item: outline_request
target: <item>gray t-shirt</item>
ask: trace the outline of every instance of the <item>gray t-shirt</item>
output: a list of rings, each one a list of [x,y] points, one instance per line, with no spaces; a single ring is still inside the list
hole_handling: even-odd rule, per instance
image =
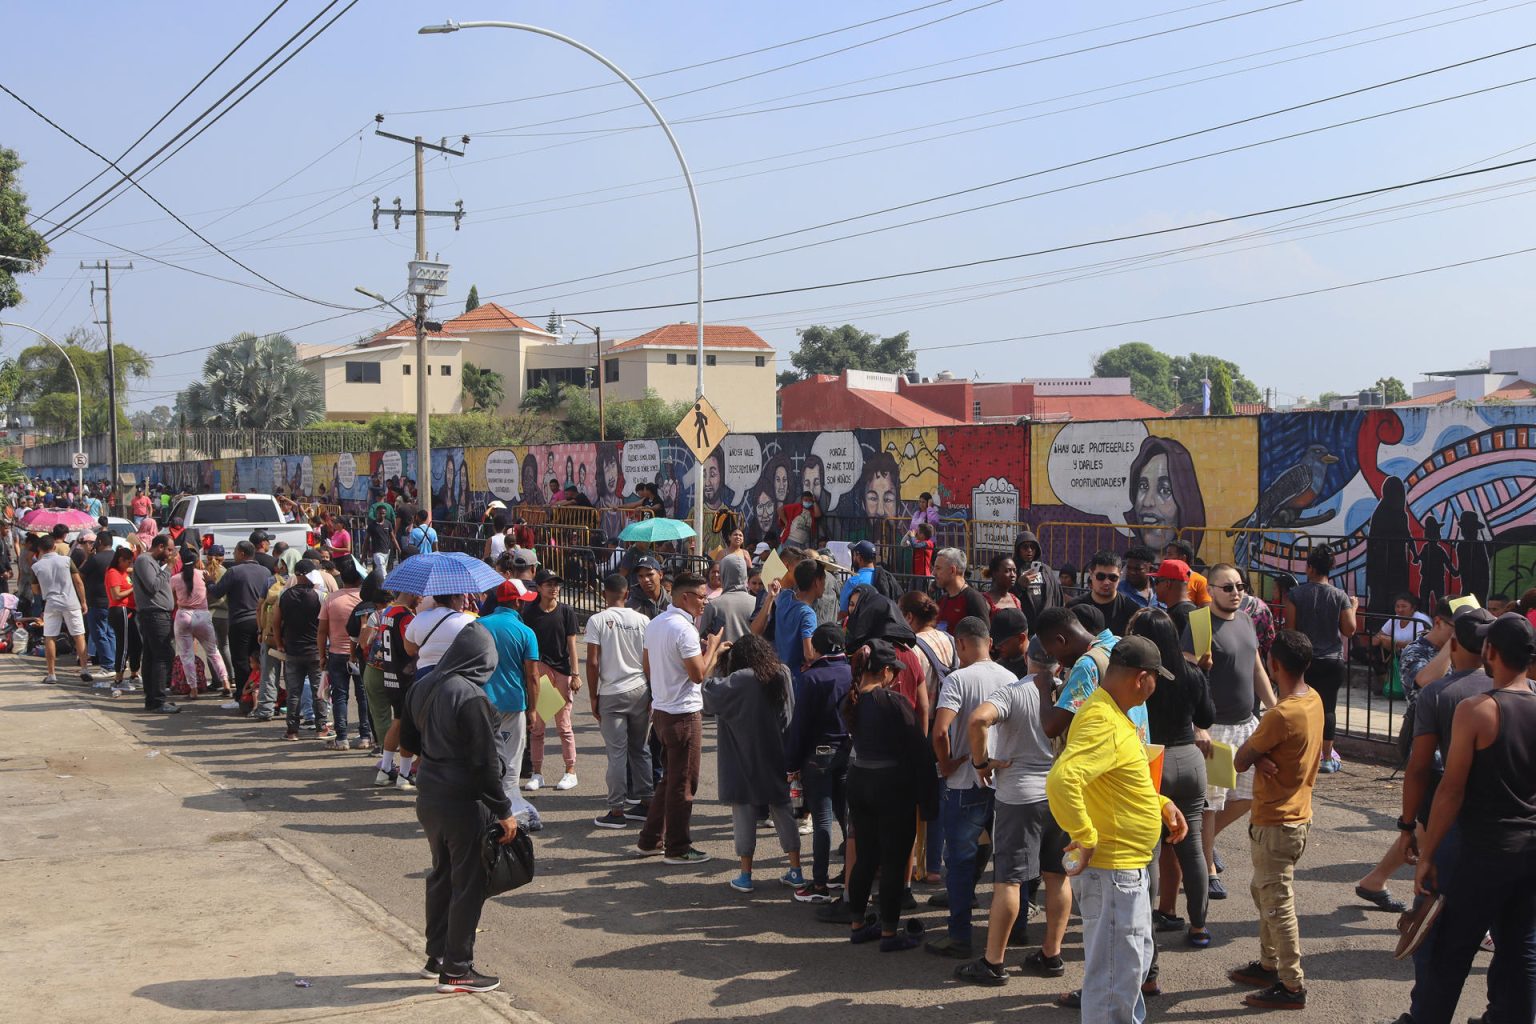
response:
[[[1495,682],[1479,668],[1450,672],[1421,691],[1415,701],[1413,734],[1415,738],[1421,735],[1436,735],[1438,751],[1443,760],[1448,751],[1454,715],[1457,705],[1467,698],[1491,691]]]
[[[51,552],[35,560],[32,570],[39,585],[43,599],[49,606],[78,611],[81,607],[74,581],[75,568],[69,557],[55,552]]]
[[[1314,660],[1339,660],[1343,658],[1344,644],[1339,629],[1340,616],[1350,607],[1350,599],[1340,588],[1327,584],[1307,582],[1292,589],[1288,596],[1296,611],[1297,620],[1293,627],[1308,637],[1312,644]]]
[[[1239,609],[1229,621],[1212,614],[1212,666],[1208,674],[1216,724],[1235,725],[1244,723],[1253,717],[1255,704],[1254,678],[1258,646],[1257,637],[1251,618]],[[1182,640],[1183,650],[1194,653],[1192,634],[1186,627]]]
[[[963,759],[963,764],[946,779],[949,789],[968,789],[980,785],[972,764],[967,725],[971,713],[997,689],[1016,681],[1014,674],[996,662],[984,661],[953,671],[942,687],[937,706],[938,710],[948,709],[957,713],[949,728],[951,757]]]
[[[1045,781],[1053,763],[1051,742],[1044,733],[1040,715],[1041,701],[1039,688],[1030,677],[997,688],[984,701],[998,708],[998,721],[991,727],[988,739],[990,760],[1010,762],[1008,768],[993,772],[997,801],[1009,805],[1033,803],[1046,799]]]

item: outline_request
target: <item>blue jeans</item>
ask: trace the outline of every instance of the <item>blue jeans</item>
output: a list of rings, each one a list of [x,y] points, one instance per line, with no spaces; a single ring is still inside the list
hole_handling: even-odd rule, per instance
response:
[[[832,846],[832,831],[834,822],[846,834],[846,788],[850,746],[847,742],[837,747],[818,747],[801,768],[801,784],[805,802],[813,821],[813,860],[812,885],[827,886],[829,879],[829,863]]]
[[[1487,973],[1489,1021],[1528,1021],[1536,1014],[1536,852],[1515,854],[1481,851],[1458,865],[1460,845],[1458,830],[1453,829],[1436,852],[1435,859],[1439,889],[1447,897],[1443,909],[1426,940],[1414,954],[1416,981],[1412,991],[1411,1014],[1416,1024],[1446,1024],[1454,1018],[1461,992],[1484,933],[1491,932],[1496,952]]]
[[[306,683],[313,693],[313,706],[317,722],[323,726],[329,716],[329,702],[320,696],[321,670],[315,655],[305,657],[289,654],[283,666],[287,696],[286,723],[289,732],[297,732],[300,724],[301,697],[311,696],[306,691]]]
[[[349,726],[349,690],[355,690],[360,718],[359,735],[368,740],[371,736],[366,697],[360,676],[354,680],[349,656],[345,654],[331,653],[327,656],[326,670],[329,683],[333,720],[337,739],[347,739]]]
[[[953,789],[945,787],[940,812],[940,820],[947,852],[945,868],[945,884],[949,902],[948,935],[957,942],[970,943],[972,928],[971,902],[974,896],[976,881],[976,864],[979,836],[991,825],[993,806],[993,790],[983,787]]]
[[[108,609],[91,607],[86,611],[86,628],[89,652],[103,668],[112,669],[116,662],[116,637],[111,625]]]
[[[1148,871],[1102,869],[1089,867],[1075,881],[1076,898],[1082,919],[1085,956],[1081,1019],[1099,1024],[1143,1024],[1147,1013],[1141,986],[1153,960],[1154,946],[1148,890]]]

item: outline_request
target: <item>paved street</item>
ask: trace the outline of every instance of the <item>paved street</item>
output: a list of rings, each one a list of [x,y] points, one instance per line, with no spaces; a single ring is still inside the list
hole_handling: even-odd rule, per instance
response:
[[[504,978],[504,991],[483,997],[440,997],[413,975],[421,960],[421,880],[427,852],[406,794],[371,787],[371,761],[360,753],[327,753],[314,741],[284,745],[278,726],[231,717],[206,698],[175,717],[149,718],[127,698],[113,703],[76,687],[44,688],[37,659],[0,660],[0,738],[4,745],[0,899],[11,935],[26,935],[0,988],[28,1022],[123,1018],[137,1021],[366,1019],[370,1021],[530,1019],[522,1010],[561,1024],[754,1020],[775,1022],[933,1020],[994,1021],[1037,1008],[1044,1019],[1075,1019],[1050,1005],[1055,994],[1082,981],[1077,928],[1069,936],[1065,982],[1012,976],[1005,990],[963,988],[948,979],[954,964],[916,951],[892,956],[848,945],[841,929],[820,924],[771,880],[782,863],[769,832],[760,833],[758,893],[743,897],[725,886],[731,866],[729,815],[713,799],[713,731],[706,726],[705,786],[695,816],[697,843],[717,859],[699,867],[675,868],[626,856],[635,834],[599,830],[589,820],[601,810],[601,761],[590,717],[578,717],[581,787],[537,798],[548,827],[537,839],[541,874],[533,884],[486,907],[477,960]],[[1390,959],[1393,919],[1356,900],[1351,885],[1387,842],[1397,788],[1378,767],[1349,763],[1341,775],[1320,779],[1317,825],[1298,877],[1312,1018],[1342,1023],[1392,1021],[1406,1006],[1412,970]],[[1151,1002],[1153,1019],[1196,1021],[1247,1015],[1224,971],[1257,955],[1243,841],[1233,833],[1223,841],[1231,899],[1213,904],[1211,949],[1189,950],[1177,934],[1161,936],[1164,996]],[[1480,958],[1461,1015],[1480,1013],[1484,960]],[[61,969],[87,980],[80,986],[36,983]],[[924,907],[929,928],[942,927],[941,913]]]

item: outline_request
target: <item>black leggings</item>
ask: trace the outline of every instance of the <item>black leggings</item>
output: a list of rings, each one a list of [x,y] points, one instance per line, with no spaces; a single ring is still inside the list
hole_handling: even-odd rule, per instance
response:
[[[1318,693],[1322,701],[1324,712],[1323,738],[1325,742],[1332,742],[1335,735],[1336,723],[1336,709],[1339,691],[1344,681],[1346,672],[1346,663],[1335,658],[1314,660],[1306,672],[1306,684]]]
[[[116,660],[113,670],[119,678],[123,675],[125,668],[136,674],[140,673],[142,657],[142,643],[139,631],[134,620],[134,610],[123,606],[109,608],[109,621],[116,640]]]
[[[854,766],[849,769],[847,784],[848,810],[856,843],[856,854],[848,885],[848,907],[854,922],[862,922],[877,870],[880,882],[879,900],[881,925],[885,932],[894,932],[899,923],[906,886],[906,872],[916,835],[917,803],[909,771],[902,768],[868,769]]]

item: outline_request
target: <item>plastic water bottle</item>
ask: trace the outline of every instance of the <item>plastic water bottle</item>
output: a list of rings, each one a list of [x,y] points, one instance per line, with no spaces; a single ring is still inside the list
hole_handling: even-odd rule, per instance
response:
[[[1077,848],[1070,848],[1063,853],[1062,862],[1064,872],[1069,875],[1076,874],[1083,864],[1083,856],[1081,850]]]

